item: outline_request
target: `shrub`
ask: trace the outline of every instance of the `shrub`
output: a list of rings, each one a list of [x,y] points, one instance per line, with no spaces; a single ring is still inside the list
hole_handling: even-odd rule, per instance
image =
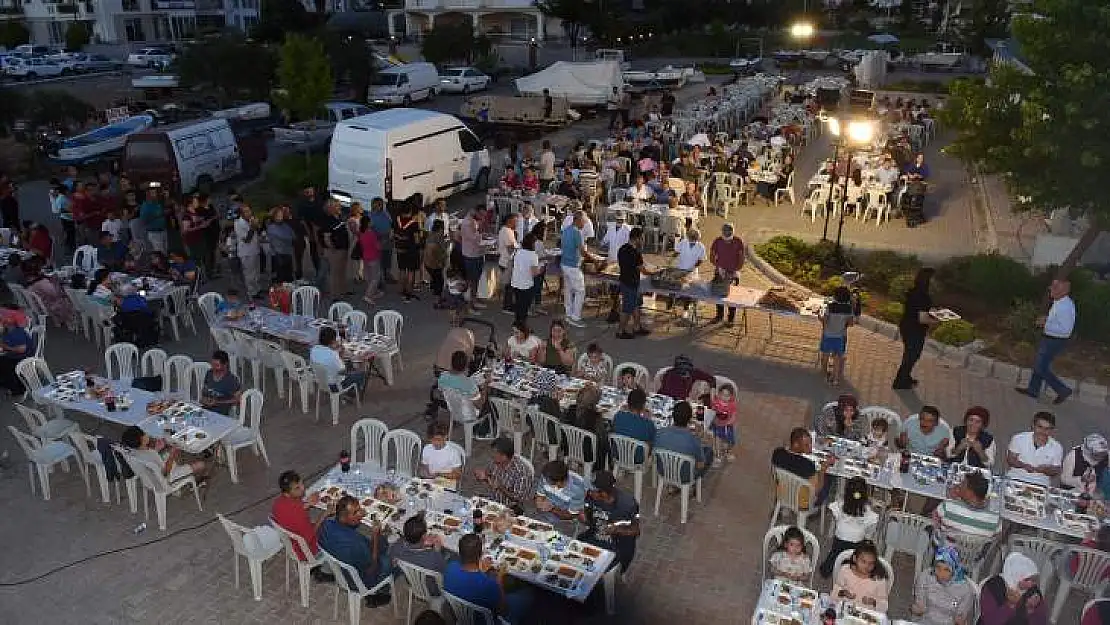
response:
[[[975,340],[976,336],[975,328],[973,324],[967,321],[961,319],[959,320],[947,321],[939,324],[933,333],[933,338],[938,341],[945,344],[955,346],[963,346]]]
[[[828,278],[822,281],[817,290],[821,295],[831,296],[837,288],[844,286],[844,281],[841,276],[837,275]]]
[[[273,166],[267,169],[264,178],[264,184],[282,195],[291,197],[297,194],[305,187],[311,185],[321,189],[327,185],[327,158],[320,156],[316,156],[307,161],[303,154],[291,154],[284,157]]]
[[[888,296],[893,298],[902,299],[913,286],[915,278],[915,272],[908,272],[897,275],[890,279],[887,294]]]
[[[937,279],[945,290],[972,296],[987,305],[996,307],[1009,306],[1016,300],[1033,300],[1039,291],[1038,280],[1025,265],[1011,258],[995,253],[954,258],[940,266],[937,273]]]
[[[889,294],[891,290],[890,285],[891,280],[898,276],[905,274],[914,274],[923,265],[916,256],[899,254],[892,251],[881,250],[862,254],[855,261],[856,268],[863,274],[862,283],[867,289],[880,293]]]
[[[884,321],[896,324],[900,322],[904,312],[904,305],[900,302],[892,301],[884,304],[875,311],[875,315]]]
[[[805,256],[808,252],[809,245],[800,239],[786,235],[774,236],[765,243],[757,244],[755,248],[758,255],[781,271],[780,264],[785,264],[785,261],[795,261]]]
[[[1001,321],[1001,325],[1010,338],[1016,340],[1027,340],[1038,332],[1036,320],[1040,313],[1040,309],[1034,302],[1022,300],[1014,303]]]
[[[1110,342],[1110,316],[1106,313],[1110,308],[1110,285],[1103,283],[1090,283],[1077,292],[1074,281],[1072,296],[1075,301],[1077,310],[1076,321],[1076,332],[1082,338],[1106,343]]]

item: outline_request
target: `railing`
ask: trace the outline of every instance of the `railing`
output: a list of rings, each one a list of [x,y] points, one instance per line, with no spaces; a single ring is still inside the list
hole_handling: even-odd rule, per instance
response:
[[[21,15],[25,12],[22,6],[0,6],[0,15]]]
[[[58,4],[57,7],[57,12],[64,14],[77,14],[79,10],[78,4]]]
[[[516,10],[528,10],[536,8],[534,0],[405,0],[404,7],[409,10],[471,10],[483,8],[511,9]]]

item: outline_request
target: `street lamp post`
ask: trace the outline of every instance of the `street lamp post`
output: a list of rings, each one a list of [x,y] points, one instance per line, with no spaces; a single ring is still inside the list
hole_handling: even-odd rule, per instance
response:
[[[833,191],[840,182],[837,175],[837,170],[839,158],[839,151],[842,145],[846,147],[866,145],[872,141],[875,133],[875,121],[870,119],[847,120],[844,124],[837,117],[827,117],[826,122],[830,131],[836,139],[834,145],[833,165],[830,174],[830,189],[826,205],[824,225],[822,237],[822,241],[827,241],[829,221],[833,206]],[[854,160],[850,149],[847,149],[849,155],[847,169],[843,181],[844,191],[841,195],[838,208],[838,225],[835,243],[835,252],[837,259],[841,258],[841,243],[847,197],[847,186],[853,172]]]

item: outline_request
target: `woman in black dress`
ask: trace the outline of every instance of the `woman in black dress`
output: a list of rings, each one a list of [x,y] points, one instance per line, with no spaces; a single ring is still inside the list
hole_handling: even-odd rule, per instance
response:
[[[935,272],[933,268],[926,267],[920,269],[916,274],[913,286],[907,293],[904,304],[904,311],[899,327],[903,348],[903,357],[892,386],[896,390],[912,389],[918,383],[911,375],[914,367],[921,355],[929,326],[935,325],[939,321],[928,312],[933,308],[929,289],[931,280]]]

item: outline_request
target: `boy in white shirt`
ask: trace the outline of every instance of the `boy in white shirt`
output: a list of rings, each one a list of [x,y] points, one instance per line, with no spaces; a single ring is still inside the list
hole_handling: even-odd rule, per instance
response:
[[[107,213],[107,218],[102,222],[101,229],[102,232],[108,232],[111,234],[113,242],[120,242],[120,235],[123,225],[117,210],[112,210]]]
[[[447,436],[449,431],[447,423],[435,422],[428,426],[428,443],[423,446],[421,454],[420,472],[423,477],[430,478],[440,478],[456,482],[460,478],[465,458],[460,448],[456,445],[448,443]]]

